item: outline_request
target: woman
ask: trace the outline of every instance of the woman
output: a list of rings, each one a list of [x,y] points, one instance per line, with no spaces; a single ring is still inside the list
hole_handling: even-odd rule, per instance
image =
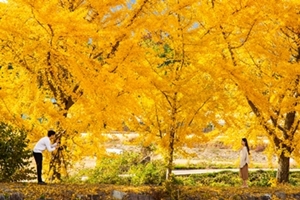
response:
[[[246,138],[242,138],[242,143],[241,141],[242,147],[242,148],[240,152],[240,176],[243,182],[242,188],[243,187],[248,187],[247,183],[248,177],[248,171],[249,159],[250,151],[247,140]]]

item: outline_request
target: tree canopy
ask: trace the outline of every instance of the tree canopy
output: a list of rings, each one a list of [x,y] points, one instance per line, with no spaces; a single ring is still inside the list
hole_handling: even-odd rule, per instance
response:
[[[253,143],[259,142],[256,136],[267,136],[271,142],[270,150],[277,154],[279,159],[278,182],[288,181],[289,157],[299,158],[297,150],[299,143],[298,127],[299,43],[299,3],[293,0],[267,1],[244,0],[240,1],[191,1],[187,0],[165,1],[110,1],[54,0],[48,1],[12,0],[0,5],[1,86],[0,99],[1,121],[27,127],[31,141],[35,141],[50,128],[58,130],[72,161],[84,155],[101,155],[105,138],[101,133],[113,130],[122,130],[126,127],[142,136],[140,142],[146,146],[154,142],[165,155],[166,165],[171,174],[174,152],[183,151],[183,146],[206,141],[220,134],[228,136],[225,142],[230,143],[243,136],[253,139]],[[202,129],[214,126],[213,132],[207,133]],[[83,140],[81,132],[89,132],[89,137]],[[61,159],[52,163],[61,167]]]

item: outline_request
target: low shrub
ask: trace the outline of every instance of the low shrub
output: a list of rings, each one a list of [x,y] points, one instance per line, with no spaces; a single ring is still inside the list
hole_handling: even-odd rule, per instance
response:
[[[165,168],[160,162],[156,161],[144,163],[139,162],[143,159],[138,154],[134,153],[123,153],[125,154],[104,157],[99,161],[97,166],[93,169],[84,169],[79,171],[74,175],[63,180],[64,182],[71,183],[82,183],[103,184],[126,185],[136,185],[134,186],[143,185],[160,185],[164,181],[165,175]],[[84,176],[87,179],[83,179]]]
[[[258,171],[250,173],[250,177],[249,178],[251,187],[252,186],[267,187],[272,186],[272,180],[276,178],[276,171],[268,171],[258,170]]]
[[[29,139],[26,139],[27,135],[26,131],[23,129],[18,129],[2,122],[0,124],[0,155],[0,181],[3,182],[17,181],[26,180],[32,180],[34,177],[34,169],[30,167],[30,163],[29,158],[32,157],[32,152],[28,148]]]
[[[164,182],[165,176],[165,167],[161,165],[158,161],[153,161],[155,162],[150,162],[145,165],[144,164],[140,164],[136,166],[132,166],[129,171],[130,174],[132,174],[132,178],[131,176],[130,181],[131,184],[136,186],[139,185],[160,185]]]

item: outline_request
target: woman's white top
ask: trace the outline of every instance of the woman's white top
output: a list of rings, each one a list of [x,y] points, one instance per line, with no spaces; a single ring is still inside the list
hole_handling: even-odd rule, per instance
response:
[[[247,149],[247,147],[245,146],[241,149],[240,154],[240,168],[244,167],[247,163],[249,166],[249,155]]]
[[[47,149],[50,152],[54,151],[56,146],[57,146],[57,143],[51,145],[51,142],[49,137],[47,136],[42,138],[36,143],[36,144],[33,150],[33,152],[37,153],[41,153],[45,150]]]

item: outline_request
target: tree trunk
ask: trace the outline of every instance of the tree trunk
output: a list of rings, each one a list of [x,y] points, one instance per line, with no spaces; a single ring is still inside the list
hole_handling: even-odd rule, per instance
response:
[[[278,183],[288,183],[289,179],[290,158],[285,155],[284,151],[288,151],[289,155],[293,152],[294,149],[290,146],[287,145],[278,137],[276,135],[273,128],[270,128],[266,125],[268,120],[264,120],[261,116],[261,112],[251,100],[247,98],[249,104],[252,110],[261,121],[262,119],[262,125],[269,135],[273,137],[273,142],[278,151],[278,149],[284,150],[280,153],[278,160],[278,167],[277,174],[276,178]],[[297,124],[294,129],[295,130],[291,130],[295,121],[296,112],[294,111],[287,113],[284,128],[278,125],[277,120],[274,120],[274,118],[270,117],[271,120],[275,129],[279,127],[282,131],[282,135],[285,140],[292,141],[295,133],[298,128],[299,122],[297,122]]]
[[[284,154],[284,152],[282,152],[279,157],[278,162],[279,165],[278,166],[277,176],[276,178],[278,183],[288,183],[289,179],[289,175],[290,161],[290,157],[286,157]]]
[[[172,108],[171,121],[172,122],[170,128],[169,143],[167,159],[167,165],[166,180],[170,180],[172,172],[173,166],[174,153],[176,132],[178,127],[177,126],[176,113],[177,115],[177,104],[176,106],[177,98],[177,92],[175,92],[173,98],[172,96],[172,100],[173,104],[171,104]]]
[[[174,151],[174,147],[175,133],[172,131],[171,130],[169,145],[169,149],[168,149],[169,151],[167,159],[167,165],[166,180],[169,180],[171,177],[171,175],[173,167],[173,163]]]

